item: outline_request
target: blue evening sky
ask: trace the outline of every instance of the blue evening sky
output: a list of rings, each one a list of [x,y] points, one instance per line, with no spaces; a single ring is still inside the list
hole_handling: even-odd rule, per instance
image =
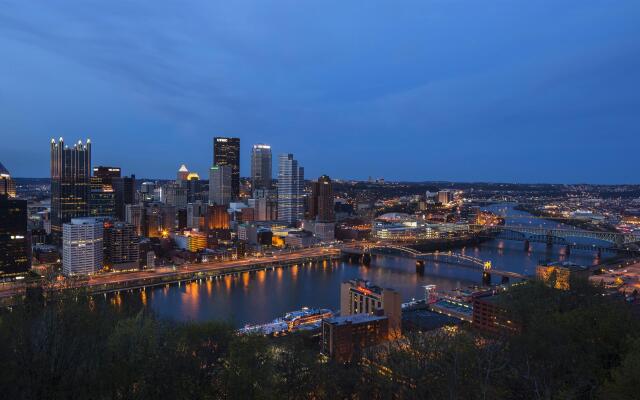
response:
[[[62,136],[69,142],[91,137],[94,165],[117,165],[141,177],[173,178],[181,162],[203,175],[212,161],[212,136],[239,136],[242,141],[242,176],[248,176],[251,143],[271,143],[275,160],[280,153],[292,152],[305,168],[308,179],[325,173],[340,178],[384,177],[388,180],[448,180],[467,181],[640,183],[640,0],[408,0],[396,1],[292,0],[288,1],[148,0],[0,0],[0,160],[16,177],[48,177],[50,138]]]

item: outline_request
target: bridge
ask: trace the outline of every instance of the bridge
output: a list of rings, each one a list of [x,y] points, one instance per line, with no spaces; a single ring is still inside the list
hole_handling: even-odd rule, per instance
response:
[[[504,281],[510,279],[528,279],[526,275],[508,271],[494,269],[490,261],[484,260],[467,255],[453,252],[423,252],[409,247],[391,244],[386,245],[367,245],[360,247],[351,247],[342,249],[342,254],[352,258],[355,257],[366,265],[370,262],[370,255],[399,254],[416,260],[416,267],[419,272],[424,270],[426,261],[471,267],[479,270],[483,272],[483,280],[490,280],[491,274],[501,276]]]
[[[593,249],[621,249],[638,246],[638,239],[635,235],[615,232],[587,231],[589,230],[556,228],[552,228],[536,226],[518,225],[503,225],[493,226],[469,225],[472,231],[489,236],[510,240],[516,240],[530,242],[546,243],[548,245],[559,244],[578,248]],[[575,239],[586,239],[597,240],[608,244],[608,247],[595,245],[581,244],[576,242]]]

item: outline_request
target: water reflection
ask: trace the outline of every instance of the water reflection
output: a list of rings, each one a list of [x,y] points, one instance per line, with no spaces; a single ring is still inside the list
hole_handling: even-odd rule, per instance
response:
[[[401,293],[404,301],[424,296],[423,285],[434,284],[443,289],[479,285],[482,278],[481,270],[438,262],[426,263],[423,274],[416,273],[415,260],[401,257],[385,256],[373,256],[370,267],[344,262],[325,262],[314,264],[307,263],[294,266],[241,274],[235,276],[229,275],[217,279],[192,282],[187,284],[148,288],[143,301],[161,316],[178,320],[210,320],[215,319],[230,320],[238,327],[250,322],[267,322],[287,312],[305,306],[338,309],[340,284],[343,280],[363,278],[385,287],[393,287]],[[555,246],[549,249],[545,244],[531,243],[527,252],[522,242],[495,240],[481,245],[457,250],[492,263],[493,268],[531,275],[535,274],[535,268],[540,260],[549,259],[569,260],[584,264],[592,264],[597,262],[594,252],[574,250],[567,256],[564,246]],[[536,220],[530,223],[542,224],[551,227],[559,224]],[[520,213],[508,207],[502,207],[500,212],[513,212]],[[521,222],[528,221],[524,215]],[[112,300],[117,305],[121,300]]]

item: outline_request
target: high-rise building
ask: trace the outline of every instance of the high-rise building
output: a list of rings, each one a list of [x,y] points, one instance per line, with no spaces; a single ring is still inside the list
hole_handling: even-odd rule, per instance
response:
[[[442,190],[437,193],[437,201],[443,205],[446,205],[454,201],[454,194],[452,191],[448,190]]]
[[[90,180],[91,168],[91,143],[89,138],[85,144],[80,141],[72,147],[66,146],[62,138],[57,142],[51,138],[51,160],[50,164],[51,176],[51,225],[52,233],[58,237],[62,232],[62,226],[73,218],[87,216],[89,212]]]
[[[248,205],[255,210],[255,221],[269,221],[277,219],[277,204],[270,199],[262,197],[264,198],[248,199]]]
[[[231,236],[230,227],[231,222],[230,220],[230,216],[227,210],[227,206],[215,205],[208,205],[207,212],[205,219],[205,229],[208,239],[208,246],[212,246],[217,244],[219,240],[229,240]]]
[[[284,154],[279,156],[278,193],[278,219],[289,224],[295,224],[304,218],[304,169],[298,165],[298,161],[293,158],[293,154]]]
[[[98,271],[102,268],[103,256],[103,223],[94,218],[73,218],[70,222],[63,225],[63,273],[65,276],[82,275],[89,275]]]
[[[185,164],[182,164],[177,173],[177,177],[176,182],[179,183],[188,179],[189,171],[186,166]]]
[[[220,166],[227,166],[231,167],[231,194],[233,200],[239,198],[240,190],[240,138],[214,137],[214,151],[213,164]]]
[[[89,215],[92,217],[116,217],[116,193],[109,179],[103,179],[95,176],[90,178],[89,210]]]
[[[135,197],[136,192],[135,187],[135,175],[131,175],[130,177],[125,176],[123,177],[116,177],[112,178],[111,183],[115,193],[115,199],[116,217],[120,220],[125,220],[126,206],[130,204],[134,204],[136,202]]]
[[[93,176],[101,179],[103,183],[111,183],[112,179],[121,177],[121,167],[98,166],[93,168]]]
[[[0,162],[0,195],[6,195],[9,197],[16,197],[16,189],[14,181],[11,178],[9,171]]]
[[[163,193],[163,203],[174,206],[178,209],[186,209],[188,196],[188,188],[185,186],[183,187],[175,183],[170,183],[165,185]]]
[[[207,211],[207,205],[201,201],[196,201],[187,205],[187,228],[191,229],[195,229],[204,230],[204,222]]]
[[[31,266],[31,248],[27,225],[27,201],[11,198],[6,194],[0,194],[0,274],[4,279],[8,276],[14,275],[26,272]]]
[[[332,183],[331,179],[327,176],[323,174],[316,182],[312,182],[312,190],[311,195],[309,198],[309,219],[314,219],[320,222],[334,222],[334,203]]]
[[[104,230],[104,256],[105,265],[114,270],[122,270],[137,269],[139,266],[139,240],[136,231],[136,227],[132,224],[121,222],[116,222]]]
[[[136,235],[140,236],[144,236],[145,212],[145,207],[141,204],[129,204],[125,206],[125,221],[130,224],[134,226]]]
[[[209,203],[211,204],[227,206],[231,201],[233,196],[232,193],[233,189],[232,186],[233,182],[232,173],[232,168],[227,165],[215,165],[210,169],[209,182]]]
[[[365,280],[357,279],[341,283],[341,308],[340,312],[342,316],[358,314],[382,314],[389,318],[389,334],[393,337],[399,337],[401,333],[401,301],[399,293],[392,289],[371,285]]]
[[[252,188],[253,192],[260,189],[265,190],[269,190],[272,185],[272,157],[271,146],[264,144],[255,144],[252,149],[251,160],[251,168]]]

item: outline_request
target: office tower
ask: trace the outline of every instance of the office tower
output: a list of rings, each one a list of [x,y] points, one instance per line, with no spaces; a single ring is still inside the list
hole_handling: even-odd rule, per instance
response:
[[[278,192],[278,219],[289,224],[294,224],[303,219],[304,215],[304,169],[298,165],[298,161],[294,159],[292,154],[284,154],[279,157]]]
[[[90,178],[89,209],[89,216],[94,217],[116,217],[116,193],[109,179],[103,179],[95,176]]]
[[[144,217],[145,209],[142,204],[129,204],[125,206],[125,221],[135,227],[135,231],[136,235],[140,236],[144,236]]]
[[[144,207],[144,211],[142,215],[142,235],[152,238],[155,237],[166,237],[176,228],[176,208],[173,206],[155,202],[148,204]]]
[[[188,179],[189,172],[185,164],[182,164],[177,173],[177,175],[176,182],[179,183]]]
[[[323,174],[316,182],[312,182],[312,192],[309,198],[309,219],[314,219],[319,222],[334,222],[334,205],[332,184],[331,179],[327,176]]]
[[[358,314],[373,314],[377,315],[381,313],[389,318],[389,334],[393,337],[399,337],[401,330],[401,302],[399,293],[392,289],[371,285],[367,281],[360,279],[356,279],[341,283],[340,315],[344,316]]]
[[[178,209],[186,209],[187,204],[188,192],[188,188],[180,186],[175,183],[170,183],[165,185],[163,193],[163,203],[174,206]]]
[[[51,225],[52,233],[58,238],[62,231],[63,224],[68,222],[73,218],[88,216],[89,210],[90,178],[91,170],[91,143],[89,138],[84,146],[81,140],[72,147],[65,145],[61,137],[57,143],[52,138],[50,147],[51,155],[50,169],[51,173]]]
[[[216,246],[219,240],[228,240],[231,238],[230,225],[230,216],[227,210],[227,206],[217,205],[209,205],[207,208],[207,212],[205,220],[205,230],[207,234],[208,242],[208,247]]]
[[[270,221],[276,219],[277,204],[273,201],[267,198],[258,198],[254,199],[248,199],[248,205],[255,210],[255,221]]]
[[[65,276],[82,275],[89,275],[98,271],[102,268],[103,256],[103,223],[94,218],[73,218],[70,222],[63,225],[63,273]]]
[[[252,191],[255,191],[259,189],[268,190],[272,187],[272,159],[271,146],[263,144],[257,144],[253,145],[251,157],[251,167]]]
[[[207,204],[200,201],[196,201],[187,205],[187,228],[203,230],[204,228],[204,221],[207,211]]]
[[[135,203],[135,175],[131,175],[130,177],[115,177],[110,180],[115,193],[115,199],[116,217],[122,221],[125,219],[126,205]]]
[[[194,202],[197,200],[201,200],[205,197],[208,197],[203,195],[203,183],[200,179],[199,175],[193,172],[188,175],[186,183],[187,191],[187,201],[190,203]]]
[[[233,188],[232,187],[233,182],[232,173],[232,168],[227,165],[215,165],[210,169],[209,182],[209,203],[212,204],[227,206],[231,201]]]
[[[133,224],[121,222],[116,222],[104,230],[104,256],[105,265],[114,270],[124,270],[137,269],[139,266],[139,240],[136,232],[136,228]]]
[[[11,198],[6,194],[0,194],[0,276],[5,277],[26,272],[31,268],[31,246],[27,226],[27,201]]]
[[[93,176],[101,179],[105,183],[111,183],[112,179],[121,177],[121,169],[122,168],[118,167],[98,166],[93,168]]]
[[[5,195],[9,197],[16,197],[16,189],[14,181],[11,178],[9,171],[0,162],[0,196]]]
[[[239,198],[240,188],[240,139],[238,138],[214,137],[214,160],[213,164],[220,166],[226,165],[231,167],[231,194],[233,200]]]

